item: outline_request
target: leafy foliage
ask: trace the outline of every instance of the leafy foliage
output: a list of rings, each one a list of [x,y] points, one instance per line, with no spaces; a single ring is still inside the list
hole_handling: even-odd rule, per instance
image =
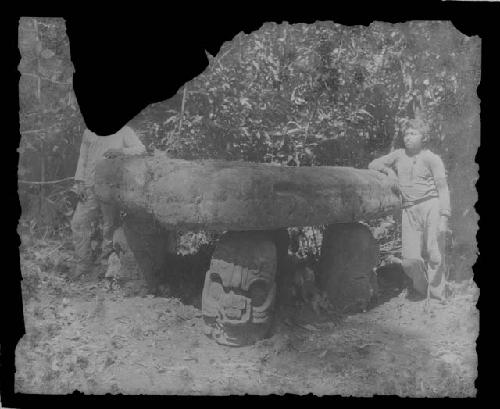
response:
[[[65,179],[74,176],[84,124],[72,88],[73,66],[70,59],[68,37],[66,36],[64,19],[54,18],[38,18],[22,17],[19,23],[19,46],[21,53],[19,68],[21,78],[19,86],[20,102],[20,126],[21,138],[18,150],[19,154],[18,176],[20,181],[19,192],[23,219],[20,225],[29,224],[31,233],[37,233],[51,226],[56,234],[66,224],[74,201],[69,198],[71,181]],[[61,184],[45,184],[46,181],[51,181],[63,179]]]
[[[189,159],[208,158],[262,162],[293,166],[338,165],[364,168],[373,158],[401,145],[401,126],[410,119],[421,118],[428,122],[429,146],[444,159],[451,189],[453,216],[459,250],[473,265],[475,258],[475,237],[477,218],[473,208],[477,197],[474,186],[478,171],[473,159],[479,142],[479,106],[476,91],[480,74],[480,40],[462,35],[447,22],[414,22],[393,25],[375,22],[369,27],[347,27],[331,22],[308,24],[267,23],[259,30],[250,34],[241,33],[231,41],[224,44],[216,57],[208,56],[208,67],[203,73],[188,83],[170,100],[150,105],[131,121],[130,125],[140,132],[149,151],[167,151],[171,156]],[[21,45],[23,57],[20,66],[24,79],[21,106],[27,106],[20,122],[24,133],[41,128],[43,132],[23,137],[19,173],[22,178],[39,180],[42,173],[47,180],[73,175],[84,125],[72,94],[64,83],[59,90],[42,89],[41,109],[33,95],[32,73],[44,80],[47,72],[69,77],[72,72],[65,36],[50,35],[49,25],[64,23],[43,21],[39,28],[42,50],[35,47],[29,29]],[[39,71],[31,61],[46,61],[48,71]],[[22,190],[45,197],[38,186]],[[55,52],[47,60],[45,47]],[[27,112],[27,108],[36,110],[34,115]]]
[[[340,165],[364,167],[373,156],[397,145],[400,127],[404,120],[423,115],[431,124],[431,141],[436,146],[448,135],[443,135],[443,123],[463,114],[460,110],[477,80],[478,71],[470,57],[478,42],[463,36],[447,24],[431,22],[415,22],[393,26],[375,23],[368,30],[361,27],[346,27],[330,22],[319,22],[312,25],[267,24],[258,31],[248,35],[240,34],[231,42],[223,45],[217,57],[210,57],[207,70],[188,84],[169,102],[152,105],[131,122],[146,134],[151,149],[170,149],[178,156],[189,158],[218,158],[286,164],[295,166],[312,165]]]
[[[269,23],[251,34],[240,34],[230,42],[225,43],[216,57],[208,55],[209,65],[203,73],[187,84],[171,100],[151,105],[129,123],[141,133],[150,151],[168,151],[170,155],[187,159],[206,158],[252,161],[294,166],[335,165],[365,168],[372,159],[402,145],[402,129],[409,120],[423,120],[427,123],[429,147],[442,157],[446,167],[452,196],[452,225],[455,229],[459,252],[466,255],[470,267],[474,263],[476,254],[475,237],[477,222],[474,206],[477,196],[474,185],[478,173],[474,159],[479,140],[479,106],[476,90],[480,74],[480,40],[464,36],[447,22],[415,21],[396,25],[374,23],[369,27],[347,27],[331,22],[292,25]]]

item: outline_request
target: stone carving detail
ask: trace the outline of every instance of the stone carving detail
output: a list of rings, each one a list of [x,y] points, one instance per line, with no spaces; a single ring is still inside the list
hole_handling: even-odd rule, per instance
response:
[[[272,322],[276,291],[277,251],[272,235],[262,232],[228,232],[222,236],[212,257],[210,268],[207,272],[202,297],[202,308],[207,336],[211,336],[220,344],[237,346],[250,344],[266,336],[269,332]]]

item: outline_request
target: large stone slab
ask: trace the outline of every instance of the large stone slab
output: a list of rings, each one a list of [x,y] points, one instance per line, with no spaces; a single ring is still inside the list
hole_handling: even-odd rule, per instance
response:
[[[96,193],[102,201],[115,203],[129,212],[150,215],[166,229],[257,230],[269,230],[292,226],[304,226],[352,222],[377,216],[397,209],[400,205],[400,199],[392,190],[390,181],[383,175],[376,172],[346,167],[290,167],[253,163],[206,160],[202,161],[189,161],[177,159],[169,159],[163,156],[125,157],[104,160],[98,164],[96,172]]]

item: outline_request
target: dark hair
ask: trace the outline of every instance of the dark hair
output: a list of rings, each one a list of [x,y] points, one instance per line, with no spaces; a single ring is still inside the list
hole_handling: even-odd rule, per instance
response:
[[[424,120],[420,119],[414,119],[407,122],[406,123],[403,129],[403,134],[407,132],[410,128],[411,129],[418,131],[422,136],[422,143],[424,144],[428,142],[429,140],[429,129],[428,125]]]

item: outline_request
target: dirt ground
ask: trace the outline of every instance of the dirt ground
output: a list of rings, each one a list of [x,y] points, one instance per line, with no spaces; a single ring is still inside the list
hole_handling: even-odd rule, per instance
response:
[[[413,300],[402,278],[388,274],[379,276],[380,294],[378,300],[365,312],[337,317],[332,320],[317,319],[308,322],[299,316],[278,317],[273,336],[252,346],[236,348],[219,345],[204,335],[200,308],[201,296],[188,305],[173,297],[131,296],[119,287],[107,292],[103,280],[71,282],[66,276],[73,263],[70,248],[63,243],[33,243],[21,250],[21,266],[26,333],[19,343],[16,352],[16,391],[24,393],[65,394],[78,390],[87,394],[121,393],[126,394],[189,394],[206,395],[251,394],[336,394],[346,396],[368,396],[377,395],[470,397],[477,395],[474,383],[477,373],[476,339],[479,331],[479,313],[475,306],[479,291],[473,282],[452,285],[453,294],[446,305],[431,302],[431,312],[424,313],[424,300]]]

